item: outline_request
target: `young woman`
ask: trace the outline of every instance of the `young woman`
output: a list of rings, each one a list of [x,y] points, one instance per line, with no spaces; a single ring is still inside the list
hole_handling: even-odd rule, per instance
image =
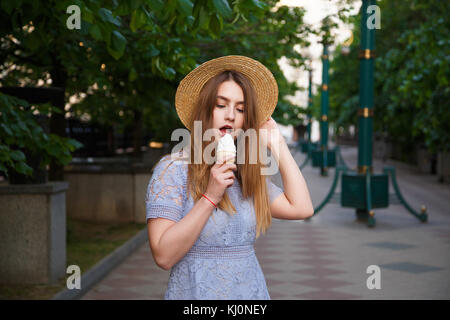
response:
[[[184,125],[191,130],[190,155],[182,154],[177,158],[169,155],[162,158],[155,167],[147,189],[146,206],[149,241],[152,254],[157,265],[166,270],[171,270],[165,299],[259,299],[270,299],[265,280],[253,247],[256,238],[270,226],[272,218],[295,220],[304,219],[313,216],[313,207],[306,183],[271,115],[279,98],[277,84],[270,71],[257,61],[243,56],[226,56],[208,61],[196,68],[182,80],[177,90],[176,99],[177,112]],[[265,147],[270,149],[278,164],[284,187],[284,192],[270,181],[267,176],[261,174],[263,166],[259,158],[255,165],[249,162],[251,141],[244,146],[245,162],[236,164],[222,163],[211,164],[194,162],[195,145],[203,150],[212,142],[193,140],[194,121],[201,121],[202,133],[211,128],[216,130],[214,143],[226,133],[231,133],[236,143],[239,133],[251,129],[267,129],[270,133],[267,137],[257,134]]]

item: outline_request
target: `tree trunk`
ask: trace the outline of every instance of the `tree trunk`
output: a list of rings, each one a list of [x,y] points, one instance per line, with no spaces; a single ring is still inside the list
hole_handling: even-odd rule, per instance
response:
[[[50,120],[50,133],[52,133],[62,137],[66,137],[66,131],[65,106],[65,93],[67,77],[67,72],[63,67],[58,60],[54,60],[53,68],[50,71],[53,86],[58,87],[62,89],[62,93],[56,97],[51,101],[53,107],[59,109],[63,113],[54,113],[52,112]],[[49,175],[49,181],[64,181],[64,165],[58,165],[53,160],[50,164]]]
[[[107,144],[108,142],[107,152],[108,156],[114,156],[115,152],[115,145],[114,126],[112,126],[108,128],[107,133]]]
[[[142,133],[142,112],[135,109],[134,114],[134,119],[133,140],[133,155],[135,158],[139,158],[141,154]]]

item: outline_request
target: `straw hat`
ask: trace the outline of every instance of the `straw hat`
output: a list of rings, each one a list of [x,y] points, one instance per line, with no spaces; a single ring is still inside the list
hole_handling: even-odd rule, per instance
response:
[[[217,74],[227,70],[232,70],[240,72],[250,80],[257,97],[257,102],[264,121],[268,120],[272,114],[277,104],[278,98],[278,88],[276,80],[270,71],[262,64],[255,60],[245,56],[233,55],[229,55],[210,60],[202,64],[190,72],[180,83],[177,89],[175,100],[176,110],[181,120],[186,127],[190,129],[188,125],[190,123],[196,101],[201,90],[206,82]]]

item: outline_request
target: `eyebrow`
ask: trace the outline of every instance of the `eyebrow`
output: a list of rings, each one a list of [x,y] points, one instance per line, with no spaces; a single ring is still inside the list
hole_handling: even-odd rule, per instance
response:
[[[228,102],[229,102],[231,101],[227,98],[223,96],[218,95],[217,98],[220,98]],[[235,104],[240,104],[244,105],[244,101],[240,101]]]

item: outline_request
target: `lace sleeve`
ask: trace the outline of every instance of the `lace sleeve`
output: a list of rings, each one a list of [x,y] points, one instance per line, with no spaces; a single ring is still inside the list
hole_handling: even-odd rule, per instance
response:
[[[268,191],[269,199],[270,203],[272,203],[280,194],[284,192],[281,188],[276,185],[268,178],[266,178],[266,182]]]
[[[180,171],[181,165],[175,161],[171,160],[169,156],[161,159],[159,163],[155,167],[153,173],[148,185],[145,201],[146,209],[146,219],[159,217],[169,219],[177,222],[182,218],[185,187],[185,183],[183,180],[183,176]]]

